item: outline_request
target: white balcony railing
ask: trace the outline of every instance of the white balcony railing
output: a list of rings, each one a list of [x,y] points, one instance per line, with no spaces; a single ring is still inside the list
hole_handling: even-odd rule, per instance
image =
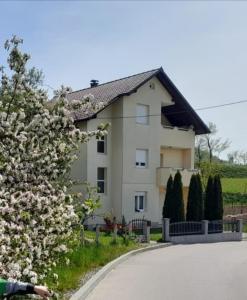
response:
[[[168,129],[176,130],[187,131],[193,130],[193,128],[192,127],[188,128],[182,127],[170,126],[162,124],[162,127]]]
[[[188,187],[190,182],[190,179],[193,174],[196,174],[200,171],[196,169],[172,168],[174,167],[160,167],[158,168],[157,169],[157,175],[156,173],[157,178],[156,182],[158,187],[163,186],[163,187],[166,186],[169,176],[171,175],[174,177],[178,169],[182,177],[183,186],[186,187]]]
[[[161,125],[160,130],[160,141],[162,146],[168,147],[189,148],[193,148],[194,144],[195,134],[192,128],[173,127],[169,126]]]

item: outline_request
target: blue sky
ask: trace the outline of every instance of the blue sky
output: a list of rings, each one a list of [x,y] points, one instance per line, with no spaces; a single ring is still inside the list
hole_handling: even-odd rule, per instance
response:
[[[230,2],[162,1],[62,1],[0,1],[0,44],[14,33],[23,38],[25,43],[23,49],[32,54],[32,64],[43,70],[46,84],[56,88],[63,84],[71,86],[74,90],[87,87],[92,78],[98,79],[101,83],[115,79],[162,66],[170,77],[194,108],[202,107],[247,99],[246,81],[247,77],[247,2]],[[218,135],[232,140],[231,150],[247,150],[246,116],[247,108],[247,103],[234,106],[203,111],[198,113],[206,123],[210,121],[215,122],[219,130]],[[1,49],[0,60],[3,54]]]

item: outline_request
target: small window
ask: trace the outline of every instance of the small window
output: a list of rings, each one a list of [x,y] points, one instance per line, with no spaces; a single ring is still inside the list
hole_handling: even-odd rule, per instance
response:
[[[106,191],[106,168],[99,167],[101,168],[97,168],[97,181],[98,193],[104,193],[105,195]]]
[[[145,125],[149,124],[149,106],[140,104],[137,104],[136,109],[136,123],[141,124],[147,124]]]
[[[106,154],[106,136],[104,136],[100,137],[97,141],[97,152],[100,153]]]
[[[146,192],[136,192],[135,197],[135,212],[143,212],[145,210],[146,204]]]
[[[147,168],[147,159],[148,153],[147,155],[148,151],[147,150],[137,149],[136,150],[136,167],[141,168]]]

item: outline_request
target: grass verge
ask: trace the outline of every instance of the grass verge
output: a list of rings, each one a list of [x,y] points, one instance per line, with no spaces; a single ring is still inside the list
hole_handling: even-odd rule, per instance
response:
[[[162,242],[162,229],[160,228],[151,228],[150,233],[150,240],[158,242]]]
[[[61,259],[61,263],[53,268],[49,277],[46,283],[53,290],[59,294],[59,299],[67,299],[63,296],[69,291],[74,290],[78,288],[80,284],[83,277],[90,272],[96,270],[105,265],[109,262],[122,255],[132,250],[140,248],[140,245],[132,241],[124,242],[123,239],[118,237],[116,243],[113,243],[113,240],[111,236],[107,236],[101,233],[98,246],[94,241],[84,246],[79,245],[75,245],[72,252],[67,254]],[[86,232],[86,237],[93,239],[95,238],[95,232]],[[56,273],[58,276],[58,282],[56,283],[53,277],[53,273]],[[70,261],[69,265],[66,264],[66,258]]]
[[[246,194],[247,192],[247,178],[223,178],[221,179],[222,185],[222,189],[224,193],[239,193]]]

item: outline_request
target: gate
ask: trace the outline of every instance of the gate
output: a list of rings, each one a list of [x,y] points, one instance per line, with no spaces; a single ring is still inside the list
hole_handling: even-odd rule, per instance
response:
[[[143,235],[144,231],[144,228],[148,221],[144,219],[133,219],[131,222],[131,224],[132,232],[136,234],[137,235]]]
[[[132,237],[133,238],[137,239],[140,242],[149,242],[150,238],[150,231],[151,221],[149,221],[145,219],[133,219],[129,224]]]

